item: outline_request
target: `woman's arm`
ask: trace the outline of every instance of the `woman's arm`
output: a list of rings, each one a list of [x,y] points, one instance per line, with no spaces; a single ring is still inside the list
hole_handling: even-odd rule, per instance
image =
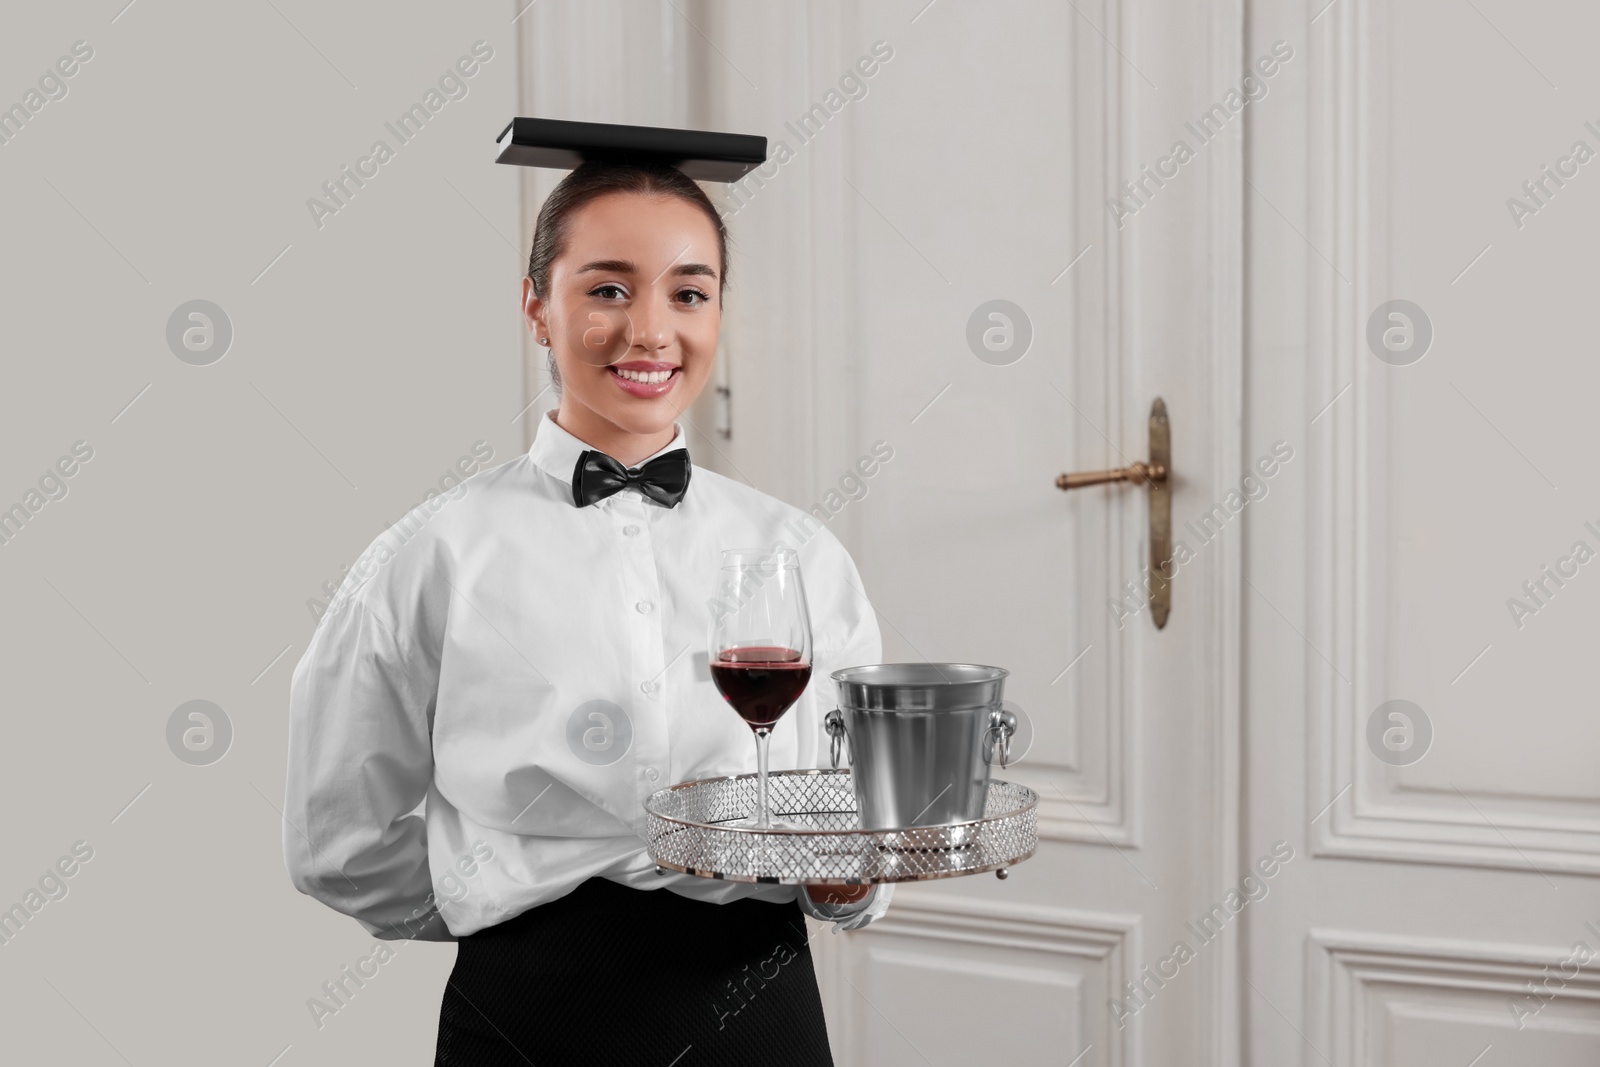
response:
[[[437,690],[437,655],[397,635],[361,594],[382,592],[363,588],[355,596],[335,598],[292,677],[284,839],[286,862],[295,887],[358,921],[371,933],[383,939],[450,940],[433,896],[422,806],[432,778],[431,729]]]
[[[864,585],[852,559],[830,531],[821,530],[818,545],[836,554],[840,580],[830,584],[823,606],[826,618],[843,623],[842,637],[816,675],[823,679],[823,711],[835,705],[830,672],[841,668],[882,662],[882,641],[875,611],[865,594]],[[894,890],[892,882],[871,886],[805,886],[800,894],[802,910],[813,918],[833,922],[833,931],[858,929],[881,917],[888,909]]]

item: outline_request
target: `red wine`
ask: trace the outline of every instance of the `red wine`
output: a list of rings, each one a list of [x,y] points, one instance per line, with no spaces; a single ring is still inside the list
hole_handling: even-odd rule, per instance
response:
[[[812,664],[800,661],[800,653],[788,648],[757,646],[723,650],[710,665],[713,681],[727,701],[752,728],[773,726],[805,690],[811,676]]]

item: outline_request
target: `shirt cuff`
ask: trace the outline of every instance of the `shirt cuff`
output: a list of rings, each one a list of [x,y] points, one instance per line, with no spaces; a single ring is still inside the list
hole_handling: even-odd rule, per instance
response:
[[[398,924],[385,927],[359,920],[369,933],[379,940],[453,941],[458,940],[450,931],[442,915],[436,910],[430,910],[425,914]]]

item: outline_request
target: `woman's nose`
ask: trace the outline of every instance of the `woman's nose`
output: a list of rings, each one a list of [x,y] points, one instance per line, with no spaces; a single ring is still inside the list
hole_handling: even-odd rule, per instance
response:
[[[670,330],[666,307],[662,306],[657,298],[652,297],[639,305],[633,312],[633,344],[651,351],[666,347],[670,340]]]

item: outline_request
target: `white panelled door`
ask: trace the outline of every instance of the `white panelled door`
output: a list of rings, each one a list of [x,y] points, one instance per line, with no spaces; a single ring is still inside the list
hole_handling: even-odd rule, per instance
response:
[[[1252,518],[1246,572],[1247,855],[1289,836],[1302,851],[1250,925],[1243,1002],[1250,1064],[1400,1067],[1594,1067],[1600,1060],[1600,722],[1596,712],[1594,657],[1600,622],[1600,482],[1593,456],[1595,234],[1600,231],[1600,77],[1585,50],[1600,26],[1592,5],[1349,0],[1253,4],[1249,52],[1276,38],[1292,41],[1298,55],[1281,93],[1256,105],[1249,163],[1249,455],[1286,439],[1300,456]]]

